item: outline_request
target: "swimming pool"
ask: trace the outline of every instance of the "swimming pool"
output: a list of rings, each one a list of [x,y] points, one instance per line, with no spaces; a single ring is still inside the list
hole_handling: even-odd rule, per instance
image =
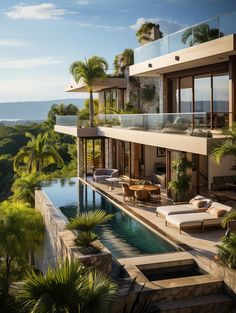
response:
[[[109,213],[114,215],[113,219],[104,225],[98,227],[95,232],[99,235],[99,239],[111,252],[114,257],[121,258],[133,257],[159,253],[173,252],[177,251],[176,247],[169,242],[150,230],[134,218],[129,215],[98,192],[93,190],[92,188],[77,178],[67,180],[63,179],[58,179],[42,185],[42,189],[54,205],[56,207],[60,209],[65,216],[69,219],[76,216],[80,212],[84,212],[88,210],[102,209]]]

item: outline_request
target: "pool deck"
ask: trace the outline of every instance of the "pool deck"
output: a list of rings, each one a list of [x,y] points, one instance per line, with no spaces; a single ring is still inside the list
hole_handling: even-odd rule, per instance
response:
[[[211,261],[217,253],[217,249],[216,245],[219,243],[219,239],[224,235],[225,231],[219,227],[213,228],[206,228],[203,233],[198,229],[183,231],[180,234],[178,229],[170,225],[165,226],[164,219],[163,217],[157,217],[155,213],[156,207],[171,204],[169,200],[163,194],[160,203],[155,204],[147,203],[147,204],[139,202],[138,204],[130,201],[124,202],[121,187],[116,187],[112,190],[108,189],[108,185],[101,183],[96,183],[91,180],[87,181],[88,183],[100,191],[112,200],[134,215],[142,222],[150,228],[176,244],[181,248],[183,248],[183,252],[177,252],[169,254],[165,254],[168,260],[177,258],[193,258],[205,268],[209,268]],[[132,259],[121,259],[122,263],[131,264],[138,262],[138,258]],[[145,256],[145,262],[152,263],[157,260],[157,256]],[[163,256],[159,255],[160,262]]]

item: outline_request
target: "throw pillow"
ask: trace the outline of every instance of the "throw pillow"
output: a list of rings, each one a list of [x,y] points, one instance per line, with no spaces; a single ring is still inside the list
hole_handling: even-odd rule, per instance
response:
[[[194,199],[196,200],[192,200],[191,203],[191,204],[197,207],[198,208],[203,208],[205,206],[206,202],[207,201],[203,200],[198,199],[200,200]]]
[[[210,207],[207,211],[208,212],[216,217],[222,217],[226,214],[226,210],[221,208],[214,207]]]

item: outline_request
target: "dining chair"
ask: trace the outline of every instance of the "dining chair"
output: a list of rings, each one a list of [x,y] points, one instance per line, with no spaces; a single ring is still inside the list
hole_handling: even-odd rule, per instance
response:
[[[135,198],[138,204],[138,201],[142,201],[147,202],[149,198],[149,191],[145,190],[138,190],[134,192]]]

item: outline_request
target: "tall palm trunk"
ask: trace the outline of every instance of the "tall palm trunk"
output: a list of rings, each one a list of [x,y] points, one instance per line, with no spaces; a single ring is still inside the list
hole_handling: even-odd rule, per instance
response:
[[[90,127],[93,127],[94,126],[93,121],[94,123],[94,114],[93,99],[93,92],[91,88],[89,91],[90,94],[89,103],[90,119]]]

